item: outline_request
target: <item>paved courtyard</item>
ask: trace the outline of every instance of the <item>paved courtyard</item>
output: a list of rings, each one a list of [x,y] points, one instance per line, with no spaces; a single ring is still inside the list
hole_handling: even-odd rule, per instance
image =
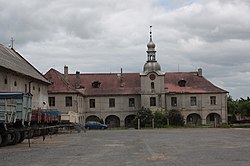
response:
[[[103,166],[118,165],[132,166],[136,165],[140,166],[155,165],[185,166],[190,165],[221,165],[230,166],[250,165],[250,129],[211,129],[206,128],[202,129],[165,129],[143,130],[100,130],[77,133],[54,135],[50,138],[48,136],[44,142],[41,138],[31,140],[31,146],[29,149],[27,139],[23,143],[15,146],[11,146],[0,148],[0,165],[3,166],[25,165],[30,166],[49,166],[53,165],[64,166],[72,166],[79,165],[84,166],[92,165],[94,166],[99,165]]]

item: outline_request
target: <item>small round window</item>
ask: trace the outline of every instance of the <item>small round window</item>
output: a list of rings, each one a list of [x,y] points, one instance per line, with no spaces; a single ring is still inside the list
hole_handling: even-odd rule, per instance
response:
[[[154,74],[150,74],[149,78],[152,80],[155,80],[156,76]]]

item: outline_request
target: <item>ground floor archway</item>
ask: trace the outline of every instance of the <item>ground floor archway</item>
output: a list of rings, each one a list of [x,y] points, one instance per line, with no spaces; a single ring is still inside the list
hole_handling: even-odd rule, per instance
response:
[[[220,124],[222,120],[220,115],[216,113],[211,113],[207,115],[206,119],[206,123],[209,124]]]
[[[136,127],[135,120],[136,115],[129,115],[125,117],[125,127],[128,128],[135,128]]]
[[[187,124],[201,125],[202,123],[202,119],[200,115],[196,113],[192,113],[188,115],[186,120]]]
[[[95,121],[100,122],[100,118],[98,116],[94,115],[91,115],[86,118],[86,122],[91,121]]]
[[[111,115],[107,116],[105,120],[105,124],[107,124],[109,128],[120,127],[120,118],[118,116],[114,115]]]

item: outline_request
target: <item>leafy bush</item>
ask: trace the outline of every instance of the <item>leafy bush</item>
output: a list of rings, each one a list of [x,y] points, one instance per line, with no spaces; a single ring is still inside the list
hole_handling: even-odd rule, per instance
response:
[[[180,111],[176,110],[170,110],[169,113],[169,123],[170,125],[179,126],[183,126],[184,124],[184,118]]]
[[[167,114],[164,112],[160,111],[156,111],[154,114],[154,120],[156,129],[157,128],[162,128],[166,126],[167,124]]]
[[[137,113],[136,117],[135,119],[137,123],[138,119],[140,119],[140,127],[144,128],[145,127],[152,126],[152,122],[153,116],[152,111],[148,108],[146,108],[142,107]]]

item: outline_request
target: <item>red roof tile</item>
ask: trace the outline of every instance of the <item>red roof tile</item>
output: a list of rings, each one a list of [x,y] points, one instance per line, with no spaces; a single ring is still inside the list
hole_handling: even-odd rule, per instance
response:
[[[109,73],[111,74],[106,74],[102,73],[104,74],[80,74],[81,85],[83,85],[85,89],[81,91],[86,95],[91,95],[89,96],[96,95],[124,95],[135,94],[139,94],[140,90],[140,77],[139,73],[126,73],[122,74],[122,79],[120,75],[121,74]],[[70,74],[69,76],[69,80],[71,84],[75,85],[76,83],[76,75],[74,74]],[[98,88],[93,88],[91,83],[95,82],[96,81],[100,82],[100,87]],[[122,84],[123,86],[120,85]]]
[[[45,75],[46,78],[52,83],[48,88],[48,93],[79,93],[70,83],[65,80],[63,74],[62,74],[56,70],[54,69],[50,69]]]
[[[167,93],[227,93],[226,91],[214,85],[202,76],[198,76],[197,73],[198,72],[173,72],[169,73],[166,73],[165,76],[165,88]],[[185,80],[186,82],[185,86],[183,87],[179,86],[178,82],[181,80]]]
[[[49,93],[80,93],[84,95],[90,96],[107,95],[125,95],[140,94],[140,73],[123,73],[121,78],[120,74],[114,73],[84,74],[80,74],[80,80],[82,88],[76,88],[76,74],[68,74],[68,81],[64,79],[64,75],[54,69],[50,69],[45,75],[45,77],[54,83],[48,87]],[[217,87],[210,82],[202,76],[198,76],[196,72],[170,72],[165,74],[165,89],[166,93],[227,93],[227,91]],[[92,82],[98,81],[100,84],[99,88],[92,87]],[[186,86],[182,87],[177,83],[181,80],[185,80],[185,85]]]

